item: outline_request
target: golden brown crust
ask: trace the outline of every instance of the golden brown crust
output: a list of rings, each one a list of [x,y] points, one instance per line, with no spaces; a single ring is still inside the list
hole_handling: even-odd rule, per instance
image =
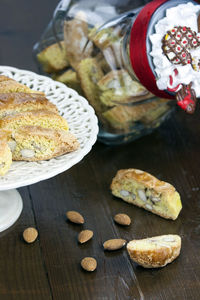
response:
[[[17,113],[13,115],[9,115],[0,120],[0,127],[4,129],[15,129],[21,126],[28,125],[34,125],[38,126],[39,125],[43,127],[50,128],[48,127],[56,128],[60,127],[60,129],[68,130],[68,125],[66,120],[61,116],[51,111],[45,110],[35,110],[33,111],[29,111],[25,112]]]
[[[0,93],[4,93],[21,92],[29,93],[33,93],[35,92],[26,86],[17,82],[18,81],[12,80],[7,80],[9,81],[4,81],[0,82]]]
[[[163,267],[169,263],[173,261],[179,256],[181,248],[181,240],[180,236],[176,235],[165,235],[161,236],[155,237],[139,240],[133,240],[127,244],[127,249],[130,256],[133,261],[146,268],[154,268]],[[170,239],[170,238],[174,240],[174,242],[166,241]],[[153,243],[156,247],[151,247]],[[149,242],[149,247],[148,245]]]
[[[11,80],[14,80],[4,75],[0,75],[0,82]]]
[[[122,178],[124,180],[128,179],[137,181],[149,188],[154,190],[159,193],[173,193],[175,192],[175,188],[170,184],[163,181],[161,181],[152,175],[146,172],[136,169],[126,169],[122,170],[119,170],[116,175],[112,182],[111,187],[111,189],[113,189],[113,185],[115,185],[121,182]]]
[[[44,109],[52,111],[58,114],[58,110],[56,106],[52,103],[44,96],[39,94],[29,93],[0,93],[0,117],[6,116],[8,114],[20,112],[25,111],[40,109]]]

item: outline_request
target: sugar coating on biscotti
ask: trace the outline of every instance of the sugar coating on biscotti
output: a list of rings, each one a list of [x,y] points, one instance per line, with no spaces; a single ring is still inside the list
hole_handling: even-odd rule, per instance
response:
[[[156,268],[163,267],[175,260],[179,256],[181,248],[181,237],[177,235],[170,234],[166,235],[159,236],[143,239],[130,241],[127,245],[127,249],[131,259],[138,264],[146,268]]]
[[[76,150],[79,148],[79,143],[74,135],[68,131],[52,129],[53,128],[42,128],[38,126],[24,126],[12,133],[8,142],[9,145],[12,151],[13,160],[35,161],[44,160],[50,159]]]
[[[45,110],[33,110],[35,111],[30,111],[19,113],[13,115],[7,116],[0,120],[0,127],[4,129],[11,130],[15,130],[22,126],[28,125],[33,126],[40,126],[44,128],[52,128],[57,129],[68,130],[68,124],[66,120],[61,116],[51,111]]]
[[[172,185],[166,182],[160,180],[148,173],[137,169],[127,169],[123,170],[119,170],[116,175],[113,179],[111,185],[111,190],[113,195],[122,199],[127,202],[143,208],[147,210],[164,218],[169,219],[175,220],[178,216],[182,208],[182,205],[179,193],[176,190]]]
[[[5,175],[8,171],[12,163],[12,154],[10,149],[7,143],[7,137],[6,133],[4,133],[1,129],[0,132],[0,176],[1,176]]]

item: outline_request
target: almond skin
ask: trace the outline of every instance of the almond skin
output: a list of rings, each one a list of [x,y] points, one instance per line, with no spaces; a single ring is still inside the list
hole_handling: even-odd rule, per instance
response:
[[[78,236],[78,241],[81,245],[82,244],[90,240],[93,236],[93,231],[89,230],[84,230],[80,232]]]
[[[26,242],[28,243],[32,243],[36,240],[38,236],[38,232],[35,228],[31,227],[30,227],[26,229],[25,229],[23,233],[23,237]]]
[[[84,224],[84,220],[83,216],[79,213],[75,211],[67,211],[66,214],[67,218],[73,223],[78,224]]]
[[[120,214],[116,214],[114,217],[114,221],[118,224],[125,226],[129,226],[131,224],[131,220],[129,216],[127,214],[119,213]]]
[[[122,239],[112,239],[105,241],[103,244],[104,250],[106,250],[111,251],[120,249],[125,246],[126,242],[126,240]]]
[[[90,272],[94,271],[97,267],[97,262],[94,258],[90,257],[86,257],[81,260],[81,265],[83,269],[89,272]]]

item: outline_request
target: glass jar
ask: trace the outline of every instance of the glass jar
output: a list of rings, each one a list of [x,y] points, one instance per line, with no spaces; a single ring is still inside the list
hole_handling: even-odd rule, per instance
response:
[[[154,32],[154,28],[159,19],[164,17],[166,9],[175,5],[188,2],[183,0],[164,1],[160,0],[155,0],[143,7],[124,12],[129,1],[122,1],[112,0],[104,2],[91,0],[73,1],[61,1],[56,9],[52,20],[38,43],[34,46],[34,54],[41,72],[49,75],[54,79],[59,81],[76,90],[85,97],[94,108],[99,120],[99,129],[98,140],[106,144],[111,145],[126,143],[151,132],[161,124],[169,115],[174,107],[175,101],[169,101],[175,97],[173,92],[159,90],[156,83],[155,67],[151,55],[151,45],[149,37]]]

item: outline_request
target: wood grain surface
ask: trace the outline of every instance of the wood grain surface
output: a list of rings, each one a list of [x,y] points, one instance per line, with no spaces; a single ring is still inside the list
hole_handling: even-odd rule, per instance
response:
[[[5,300],[80,300],[124,300],[128,299],[143,300],[200,300],[200,152],[200,112],[198,108],[194,116],[187,115],[178,109],[160,128],[150,135],[124,146],[110,147],[97,142],[90,153],[78,164],[67,171],[51,179],[26,187],[19,189],[24,205],[23,212],[16,224],[6,231],[0,234],[0,299]],[[39,38],[50,19],[58,1],[54,0],[17,1],[1,0],[0,7],[0,64],[12,66],[38,72],[32,57],[32,47]],[[131,167],[141,169],[151,173],[157,177],[173,184],[181,194],[183,205],[182,212],[176,221],[167,220],[124,202],[112,196],[109,187],[112,179],[118,170]],[[103,251],[102,243],[107,239],[116,238],[123,238],[128,241],[134,238],[141,238],[169,233],[181,235],[183,244],[181,254],[178,259],[164,268],[155,270],[142,268],[130,261],[125,248],[111,253]],[[25,228],[33,225],[38,229],[39,237],[34,244],[28,245],[22,240],[22,233]],[[96,258],[98,264],[96,272],[88,273],[80,268],[80,260],[86,256],[91,256]],[[77,225],[67,222],[65,212],[69,210],[77,210],[83,215],[86,221],[84,225]],[[132,219],[131,227],[123,227],[113,222],[113,216],[117,213],[127,213]],[[83,229],[90,229],[94,231],[94,238],[87,243],[80,246],[77,241],[78,233]],[[134,1],[134,5],[144,4],[149,1]]]

